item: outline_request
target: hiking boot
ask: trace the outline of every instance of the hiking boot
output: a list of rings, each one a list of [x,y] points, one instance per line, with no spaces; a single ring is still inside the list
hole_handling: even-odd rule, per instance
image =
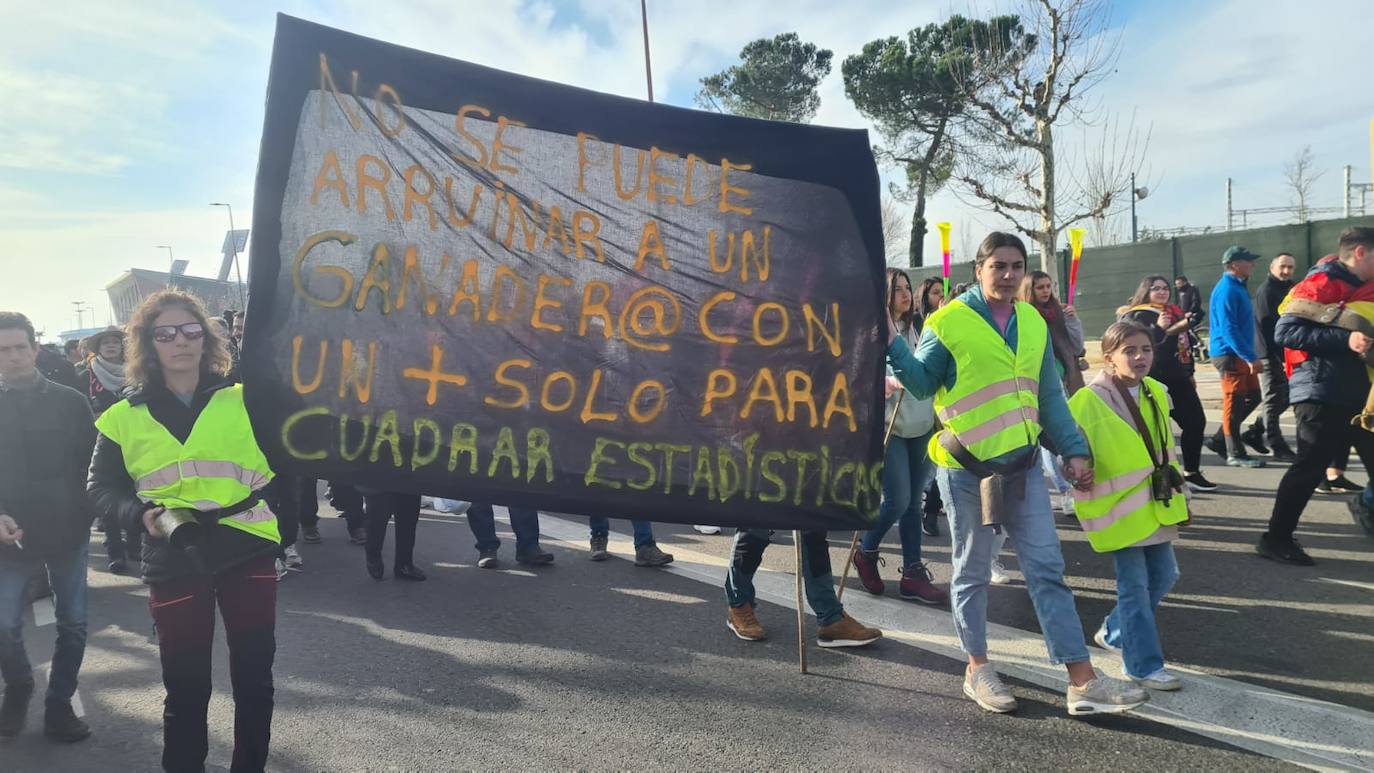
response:
[[[842,617],[833,623],[819,627],[817,631],[817,645],[823,648],[854,647],[860,647],[869,645],[881,638],[883,633],[879,630],[862,625],[847,613],[842,613]]]
[[[924,534],[928,536],[936,537],[940,536],[939,525],[939,518],[943,515],[943,511],[936,511],[934,512],[927,512],[923,514],[922,521],[922,529]]]
[[[609,559],[608,544],[608,536],[592,536],[590,539],[590,560],[599,562]]]
[[[6,686],[3,700],[0,704],[0,738],[12,738],[18,735],[25,725],[29,703],[34,691],[34,685],[32,681],[22,684],[10,684]]]
[[[367,536],[366,529],[362,527],[350,530],[350,543],[357,545],[365,545],[367,541]]]
[[[1283,539],[1273,538],[1266,534],[1261,537],[1256,547],[1256,551],[1261,557],[1283,563],[1300,566],[1313,566],[1316,562],[1301,548],[1296,539],[1281,540]]]
[[[1218,486],[1209,480],[1199,471],[1189,473],[1184,476],[1185,483],[1193,492],[1208,492],[1216,490]]]
[[[1247,455],[1245,456],[1231,456],[1227,457],[1227,466],[1252,469],[1264,468],[1267,464],[1264,460],[1255,458]]]
[[[516,558],[517,563],[525,565],[537,566],[551,564],[554,560],[554,554],[545,551],[537,544],[530,548],[525,550],[517,550]]]
[[[1268,455],[1269,449],[1264,442],[1263,429],[1253,426],[1241,433],[1240,437],[1243,443],[1249,446],[1261,455]]]
[[[1349,499],[1348,508],[1355,523],[1370,537],[1374,537],[1374,511],[1364,502],[1363,495],[1357,495]]]
[[[879,555],[878,551],[866,551],[860,548],[853,553],[853,564],[862,586],[869,593],[875,595],[883,595],[886,585],[879,575],[879,567],[885,565],[885,560]]]
[[[90,736],[91,732],[89,725],[76,716],[69,702],[59,703],[49,703],[46,708],[44,719],[44,735],[59,742],[72,743],[82,740]]]
[[[1171,692],[1181,690],[1183,681],[1176,675],[1162,668],[1144,677],[1130,677],[1131,681],[1145,688],[1154,690]]]
[[[284,548],[285,564],[288,569],[298,569],[303,567],[303,560],[296,547],[293,545]]]
[[[1286,441],[1280,440],[1275,442],[1270,443],[1271,455],[1271,459],[1277,462],[1291,463],[1297,461],[1297,454],[1287,445]]]
[[[477,567],[484,569],[492,569],[498,567],[499,563],[498,556],[498,551],[495,547],[491,549],[479,551],[479,558],[477,562]]]
[[[636,549],[634,565],[644,567],[657,567],[667,565],[674,560],[673,555],[664,552],[654,543],[650,543]]]
[[[1109,678],[1099,676],[1081,686],[1069,685],[1066,692],[1066,700],[1069,716],[1082,716],[1100,714],[1117,714],[1129,711],[1149,701],[1149,695],[1143,689]]]
[[[923,563],[917,563],[905,568],[899,586],[899,595],[904,599],[914,600],[924,604],[935,606],[941,606],[947,603],[949,599],[948,592],[936,586],[933,582],[933,577],[927,566]]]
[[[748,641],[761,641],[766,639],[766,633],[756,617],[753,604],[746,604],[739,607],[729,607],[727,613],[727,626],[738,638]]]
[[[992,663],[986,663],[966,671],[963,687],[964,694],[984,710],[995,713],[1009,713],[1015,711],[1018,707],[1017,701],[998,675]]]
[[[317,544],[322,542],[322,536],[316,526],[302,527],[302,538],[305,543],[312,544]]]

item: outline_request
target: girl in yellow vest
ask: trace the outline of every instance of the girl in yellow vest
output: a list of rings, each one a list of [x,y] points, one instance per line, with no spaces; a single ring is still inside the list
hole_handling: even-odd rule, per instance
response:
[[[1075,491],[1078,517],[1094,551],[1111,553],[1115,563],[1118,602],[1096,634],[1095,641],[1104,648],[1122,654],[1126,675],[1146,688],[1173,691],[1182,687],[1179,678],[1166,669],[1155,620],[1155,609],[1177,580],[1178,569],[1171,543],[1177,536],[1177,525],[1188,519],[1182,476],[1169,421],[1168,389],[1147,375],[1152,367],[1154,338],[1144,326],[1128,320],[1110,325],[1102,339],[1102,351],[1108,367],[1069,400],[1070,410],[1089,443],[1095,462],[1093,486],[1087,491]]]
[[[99,513],[126,526],[144,528],[142,572],[157,632],[165,688],[163,769],[179,771],[203,769],[208,747],[207,708],[211,693],[211,667],[216,605],[223,620],[231,665],[235,706],[233,770],[260,771],[266,766],[272,717],[276,576],[273,555],[280,541],[276,517],[258,495],[274,475],[255,440],[243,402],[242,387],[225,378],[231,363],[224,338],[211,324],[195,296],[169,290],[149,297],[134,313],[128,328],[127,397],[101,414],[88,488]]]

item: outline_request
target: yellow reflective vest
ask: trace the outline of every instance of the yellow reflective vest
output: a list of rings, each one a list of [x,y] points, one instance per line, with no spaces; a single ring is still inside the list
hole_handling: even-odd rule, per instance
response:
[[[213,392],[184,445],[152,416],[146,404],[134,406],[124,399],[107,410],[96,420],[96,428],[120,446],[127,471],[134,480],[138,498],[170,509],[181,508],[208,511],[234,506],[265,486],[274,475],[253,434],[243,401],[242,385],[232,385]],[[220,520],[219,524],[276,543],[281,541],[276,517],[266,504],[261,502],[248,511]]]
[[[998,331],[974,309],[957,299],[931,314],[925,327],[937,336],[955,362],[956,378],[953,388],[940,387],[935,396],[935,411],[946,431],[952,432],[973,456],[983,462],[1037,443],[1041,430],[1039,422],[1039,378],[1048,341],[1047,325],[1038,311],[1028,303],[1016,302],[1014,310],[1017,326],[1017,348],[1014,352]],[[929,456],[935,464],[948,468],[962,467],[939,443],[938,434],[929,441]]]
[[[1069,408],[1090,446],[1094,461],[1094,484],[1089,492],[1073,491],[1076,513],[1094,551],[1111,552],[1133,545],[1149,537],[1162,526],[1180,523],[1188,519],[1186,500],[1182,493],[1175,493],[1167,506],[1151,497],[1150,477],[1154,467],[1144,442],[1133,422],[1123,419],[1092,387],[1078,391],[1069,401]],[[1170,423],[1167,389],[1159,382],[1146,376],[1141,385],[1140,411],[1159,454],[1162,438],[1170,452],[1170,466],[1179,469]],[[1156,410],[1151,410],[1146,400],[1152,401]]]

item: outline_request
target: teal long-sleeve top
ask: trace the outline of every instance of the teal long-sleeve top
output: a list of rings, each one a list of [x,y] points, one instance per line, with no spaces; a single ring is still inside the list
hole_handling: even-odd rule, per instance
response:
[[[905,388],[917,398],[930,397],[941,387],[952,390],[958,378],[955,358],[927,325],[913,353],[901,336],[892,339],[887,349],[888,362]],[[1039,376],[1039,422],[1063,458],[1077,456],[1090,457],[1090,449],[1072,417],[1056,367],[1052,347],[1047,343]],[[979,314],[993,329],[997,329],[981,289],[975,286],[957,298]],[[1018,343],[1017,320],[1013,313],[1003,337],[1012,350],[1016,351]],[[1008,464],[1023,460],[1027,450],[1019,449],[987,461]]]

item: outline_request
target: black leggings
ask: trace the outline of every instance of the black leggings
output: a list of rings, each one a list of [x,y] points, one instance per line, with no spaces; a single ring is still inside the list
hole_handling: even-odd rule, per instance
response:
[[[1171,416],[1180,429],[1179,444],[1182,464],[1185,471],[1194,472],[1199,471],[1201,453],[1207,420],[1206,415],[1195,385],[1191,379],[1184,379],[1165,383],[1172,399],[1172,409]]]
[[[387,492],[376,494],[368,494],[363,496],[367,527],[367,538],[366,549],[368,557],[380,560],[385,539],[388,521],[394,516],[396,524],[395,557],[395,567],[408,566],[413,563],[413,553],[420,508],[420,495]]]

